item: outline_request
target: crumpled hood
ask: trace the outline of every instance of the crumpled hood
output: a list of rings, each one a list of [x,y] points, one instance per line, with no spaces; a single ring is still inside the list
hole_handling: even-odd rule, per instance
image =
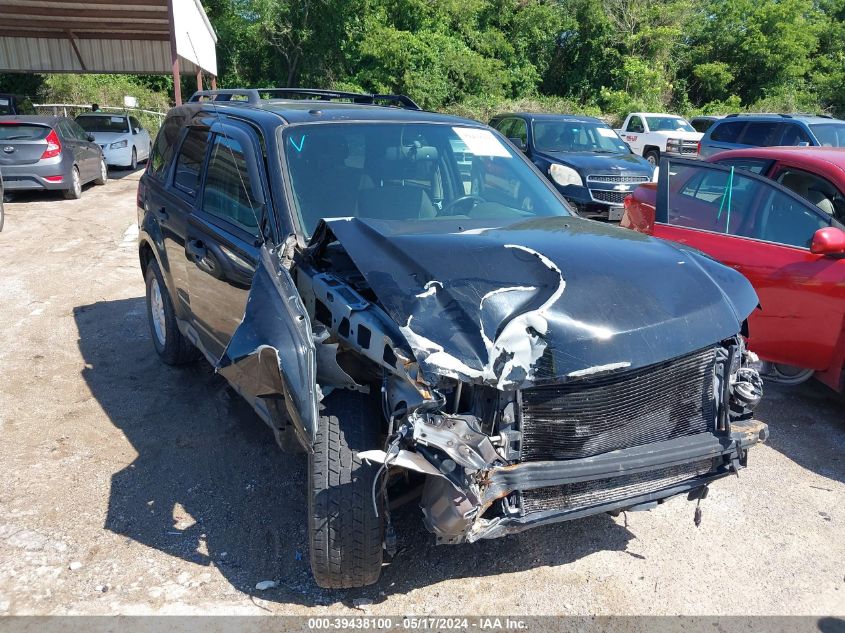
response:
[[[505,389],[657,363],[694,351],[735,335],[759,300],[745,277],[696,251],[616,227],[575,217],[538,218],[490,229],[490,220],[444,220],[409,222],[351,219],[329,220],[315,232],[315,242],[326,228],[336,237],[370,285],[385,311],[399,326],[427,377],[448,376]]]
[[[559,151],[536,152],[547,160],[573,167],[582,174],[628,174],[645,175],[651,178],[654,168],[646,159],[632,153],[563,152]]]

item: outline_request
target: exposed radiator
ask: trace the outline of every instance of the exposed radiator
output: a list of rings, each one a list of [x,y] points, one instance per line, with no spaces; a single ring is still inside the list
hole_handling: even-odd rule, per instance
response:
[[[715,363],[715,348],[709,348],[660,364],[592,379],[581,379],[559,384],[531,388],[522,391],[522,434],[521,461],[557,460],[582,458],[620,449],[706,432],[714,428],[716,413],[713,372]]]
[[[635,497],[664,489],[709,472],[713,467],[712,459],[699,461],[630,475],[619,476],[607,479],[588,481],[524,491],[522,495],[522,510],[524,514],[549,510],[569,510],[589,507]]]

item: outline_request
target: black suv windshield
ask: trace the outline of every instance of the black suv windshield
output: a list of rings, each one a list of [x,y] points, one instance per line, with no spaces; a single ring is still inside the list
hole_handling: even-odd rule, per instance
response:
[[[569,216],[568,209],[520,155],[512,150],[493,131],[477,127],[431,123],[333,123],[295,126],[284,131],[285,155],[296,208],[303,230],[310,235],[321,218],[353,217],[426,222],[459,218],[507,221],[540,216]]]
[[[844,122],[834,123],[812,124],[809,126],[821,146],[830,147],[845,147],[845,123]]]
[[[84,115],[76,118],[76,122],[86,131],[91,132],[128,132],[129,128],[128,119],[123,116],[113,115]]]
[[[630,149],[609,126],[598,123],[571,121],[536,121],[533,124],[534,146],[539,151],[618,153],[630,153]]]

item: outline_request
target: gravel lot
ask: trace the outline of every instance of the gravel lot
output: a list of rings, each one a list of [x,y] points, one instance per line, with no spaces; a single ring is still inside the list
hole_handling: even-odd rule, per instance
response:
[[[204,363],[178,370],[159,363],[149,339],[136,246],[135,195],[138,174],[119,174],[104,187],[88,188],[79,202],[48,195],[22,195],[7,205],[6,229],[0,234],[0,316],[0,614],[289,613],[316,615],[351,611],[355,598],[371,599],[370,614],[845,614],[845,401],[813,383],[794,390],[769,387],[759,416],[770,424],[771,441],[752,452],[749,469],[714,485],[703,505],[702,527],[693,527],[693,504],[678,498],[650,512],[612,518],[604,515],[473,545],[436,548],[413,505],[397,513],[401,551],[376,587],[350,592],[323,592],[309,577],[305,528],[305,458],[279,453],[268,430]],[[261,592],[254,587],[263,580],[276,580],[279,587]]]

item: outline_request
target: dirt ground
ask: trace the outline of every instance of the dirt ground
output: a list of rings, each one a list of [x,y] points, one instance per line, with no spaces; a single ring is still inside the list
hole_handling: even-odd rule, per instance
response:
[[[138,175],[124,173],[103,187],[88,188],[79,202],[50,195],[22,195],[6,205],[6,223],[0,241],[0,614],[288,613],[317,615],[350,611],[356,598],[371,599],[370,614],[845,614],[845,401],[814,383],[795,389],[769,387],[759,416],[770,424],[771,442],[752,451],[748,470],[714,485],[703,507],[703,525],[693,526],[693,503],[677,498],[652,511],[614,518],[604,515],[472,545],[436,547],[413,504],[397,513],[400,552],[375,587],[349,592],[323,591],[312,582],[307,561],[304,457],[281,454],[264,425],[204,363],[177,369],[159,363],[149,338],[136,245],[135,193]],[[276,580],[278,587],[260,592],[254,586],[264,580]]]

